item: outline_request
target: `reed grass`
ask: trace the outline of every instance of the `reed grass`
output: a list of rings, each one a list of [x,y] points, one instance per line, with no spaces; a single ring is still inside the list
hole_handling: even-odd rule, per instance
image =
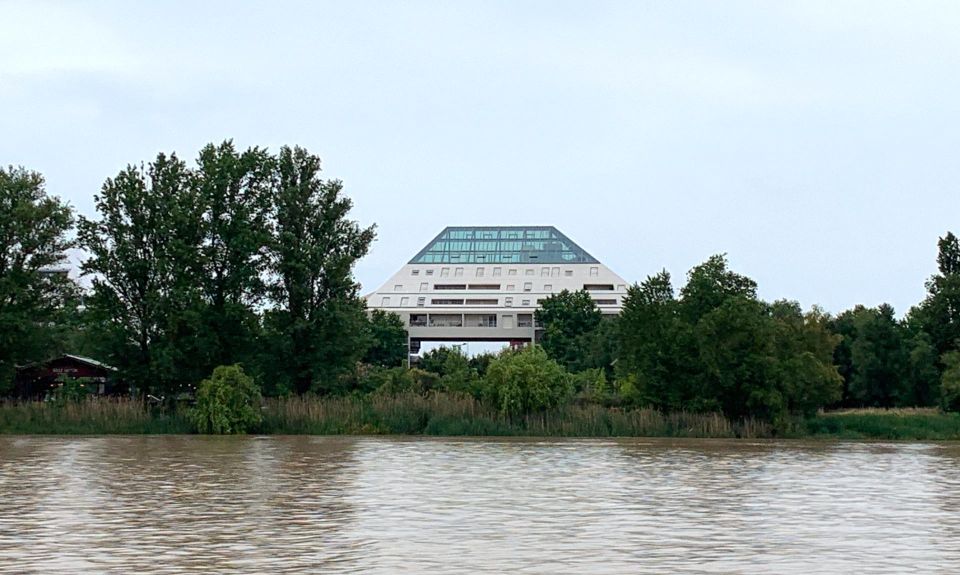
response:
[[[806,420],[799,420],[777,427],[760,420],[732,421],[717,413],[661,412],[650,409],[628,409],[590,404],[570,404],[551,410],[519,417],[504,416],[468,394],[440,393],[425,395],[410,392],[393,395],[375,394],[362,396],[266,398],[262,404],[263,421],[255,433],[335,435],[352,434],[399,434],[445,436],[645,437],[739,438],[804,437],[853,439],[943,440],[960,439],[960,414],[943,413],[935,409],[860,409],[823,413]],[[91,398],[84,401],[60,404],[52,402],[0,402],[0,434],[161,434],[190,433],[194,431],[185,411],[156,409],[129,398]]]
[[[129,398],[90,398],[82,401],[61,403],[51,402],[20,402],[8,401],[0,402],[0,434],[61,434],[65,435],[88,434],[163,434],[192,432],[192,425],[182,414],[150,408],[143,403]]]
[[[570,437],[655,436],[672,437],[773,437],[776,431],[768,424],[753,420],[733,422],[718,414],[676,413],[665,414],[649,409],[633,409],[629,410],[592,405],[568,405],[553,410],[512,418],[501,414],[468,395],[443,393],[424,396],[413,393],[394,395],[353,396],[336,398],[312,398],[306,397],[271,399],[265,401],[262,431],[266,433],[291,434],[415,434],[449,436],[547,436]]]

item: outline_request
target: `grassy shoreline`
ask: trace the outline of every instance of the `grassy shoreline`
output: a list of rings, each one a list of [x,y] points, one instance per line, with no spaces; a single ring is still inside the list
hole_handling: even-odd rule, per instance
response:
[[[802,438],[888,440],[960,440],[960,415],[931,409],[876,410],[870,409],[828,412],[778,428],[758,420],[731,421],[718,414],[680,413],[663,414],[654,410],[609,408],[597,405],[569,405],[541,413],[512,418],[501,415],[470,396],[443,394],[426,396],[411,394],[316,398],[312,397],[271,398],[263,400],[263,421],[254,432],[260,434],[315,435],[527,436],[532,437],[677,437],[700,438]],[[0,434],[94,435],[105,434],[186,434],[195,432],[185,411],[159,410],[128,399],[98,400],[75,403],[0,402]]]

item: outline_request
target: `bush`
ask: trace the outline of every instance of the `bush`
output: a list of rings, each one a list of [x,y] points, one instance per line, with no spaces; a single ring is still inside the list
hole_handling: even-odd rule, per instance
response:
[[[556,362],[550,359],[541,347],[537,346],[515,351],[507,350],[502,353],[490,364],[484,379],[484,398],[502,413],[509,415],[520,415],[561,405],[573,395],[573,386],[569,374]]]
[[[261,421],[260,402],[260,390],[251,377],[247,376],[239,365],[218,366],[214,369],[212,377],[201,382],[196,395],[196,405],[191,414],[191,418],[199,433],[224,434],[243,434],[259,425]]]

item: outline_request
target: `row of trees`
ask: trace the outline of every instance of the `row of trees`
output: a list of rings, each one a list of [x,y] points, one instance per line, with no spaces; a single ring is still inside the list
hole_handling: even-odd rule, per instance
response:
[[[536,315],[544,327],[542,345],[549,355],[573,372],[602,368],[614,381],[622,399],[667,410],[719,410],[731,417],[755,416],[773,420],[794,413],[810,413],[824,407],[872,407],[941,406],[948,409],[960,408],[960,243],[951,232],[939,240],[938,273],[927,282],[927,298],[899,320],[889,305],[870,308],[859,306],[832,317],[816,307],[805,313],[795,301],[764,302],[758,298],[755,281],[729,270],[725,256],[714,256],[689,272],[686,284],[675,294],[669,272],[662,272],[629,289],[620,316],[605,318],[586,292],[565,292],[545,300]]]
[[[75,217],[69,205],[46,193],[41,175],[21,169],[0,170],[0,382],[9,385],[15,365],[47,358],[64,349],[109,360],[140,391],[167,395],[192,388],[218,365],[242,364],[264,382],[267,393],[337,392],[341,377],[369,352],[373,361],[394,362],[406,352],[377,339],[395,327],[395,320],[378,313],[368,318],[353,272],[354,263],[368,252],[375,233],[348,218],[352,203],[343,193],[341,181],[322,179],[320,160],[303,149],[284,147],[275,155],[257,147],[239,152],[231,142],[205,147],[192,167],[174,155],[161,154],[147,165],[130,166],[106,181],[95,200],[96,218]],[[81,267],[93,284],[83,291],[62,273],[50,273],[74,246],[87,256]]]
[[[282,148],[276,155],[255,147],[241,152],[226,142],[205,147],[193,165],[165,153],[146,165],[130,166],[106,181],[95,199],[96,217],[75,217],[69,205],[46,193],[42,176],[22,169],[0,169],[0,386],[11,382],[15,366],[69,351],[101,358],[120,368],[123,377],[141,392],[169,395],[191,389],[219,366],[241,364],[267,394],[364,392],[379,389],[438,389],[473,393],[511,412],[535,407],[518,381],[529,378],[533,397],[563,397],[674,410],[721,411],[729,417],[753,416],[771,420],[833,406],[960,406],[960,244],[952,233],[939,240],[938,273],[928,281],[926,299],[899,320],[890,306],[857,307],[833,317],[816,308],[804,312],[796,302],[760,300],[754,280],[731,271],[724,256],[714,256],[692,270],[678,292],[665,270],[628,289],[620,316],[605,317],[587,292],[562,292],[543,301],[536,318],[543,327],[542,351],[508,360],[484,355],[473,359],[443,348],[424,357],[417,371],[396,369],[407,358],[405,324],[395,315],[366,309],[353,274],[354,264],[369,251],[375,232],[350,219],[351,204],[339,181],[321,178],[320,159],[299,148]],[[73,246],[82,251],[89,287],[82,289],[64,274],[51,271]],[[552,390],[570,390],[570,394],[545,393],[543,373],[558,381]]]

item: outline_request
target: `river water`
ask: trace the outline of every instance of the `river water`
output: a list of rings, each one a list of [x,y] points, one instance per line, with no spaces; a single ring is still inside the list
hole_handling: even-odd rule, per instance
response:
[[[832,573],[960,573],[960,444],[917,444],[760,442],[713,440],[526,440],[317,437],[214,438],[177,436],[133,437],[7,437],[0,437],[0,572],[5,573],[348,573]]]

